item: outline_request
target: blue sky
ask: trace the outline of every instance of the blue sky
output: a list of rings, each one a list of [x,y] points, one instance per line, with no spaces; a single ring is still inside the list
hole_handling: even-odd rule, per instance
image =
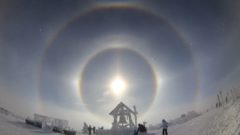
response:
[[[101,125],[110,126],[111,118],[108,114],[121,100],[130,106],[136,105],[140,114],[140,120],[158,124],[163,117],[173,118],[191,109],[195,108],[204,101],[211,99],[221,90],[229,89],[237,84],[239,67],[239,17],[237,5],[239,5],[237,0],[231,3],[223,0],[208,0],[160,1],[82,1],[29,1],[25,0],[7,1],[1,0],[0,5],[0,91],[0,105],[10,109],[24,116],[30,115],[34,112],[42,113],[71,120],[75,126],[84,121]],[[119,98],[113,96],[108,86],[116,75],[120,75],[127,84],[126,92]],[[70,115],[78,118],[69,118]],[[104,123],[100,123],[103,118]]]

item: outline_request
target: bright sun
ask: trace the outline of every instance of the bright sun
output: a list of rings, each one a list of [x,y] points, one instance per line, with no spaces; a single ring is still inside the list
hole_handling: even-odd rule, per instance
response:
[[[115,77],[117,78],[113,79],[110,85],[111,90],[115,95],[119,96],[123,93],[126,88],[126,82],[120,77]]]

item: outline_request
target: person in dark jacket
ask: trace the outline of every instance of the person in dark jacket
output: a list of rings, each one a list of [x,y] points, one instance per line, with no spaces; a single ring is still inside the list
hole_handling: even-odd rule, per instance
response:
[[[92,129],[93,129],[93,134],[96,134],[96,127],[94,125]]]
[[[142,124],[138,124],[138,128],[137,131],[138,135],[146,135],[147,131],[146,127]]]
[[[89,135],[91,135],[91,131],[92,129],[91,125],[89,125],[88,130]]]

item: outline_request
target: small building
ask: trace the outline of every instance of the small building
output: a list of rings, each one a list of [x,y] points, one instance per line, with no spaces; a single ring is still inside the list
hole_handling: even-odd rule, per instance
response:
[[[41,128],[48,129],[53,130],[51,129],[56,129],[60,131],[62,131],[67,128],[68,128],[68,121],[66,120],[59,119],[43,115],[38,114],[34,114],[34,120],[37,126]]]
[[[113,121],[112,125],[112,129],[132,129],[137,127],[137,113],[135,105],[134,108],[133,106],[134,111],[127,106],[122,102],[121,102],[108,114],[111,115],[112,115],[114,120]],[[133,120],[134,117],[134,122]]]

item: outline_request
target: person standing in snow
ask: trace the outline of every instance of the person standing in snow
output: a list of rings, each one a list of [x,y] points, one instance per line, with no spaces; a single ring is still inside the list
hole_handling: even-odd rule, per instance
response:
[[[162,133],[162,135],[168,135],[168,130],[167,132],[168,124],[164,118],[162,121],[161,129],[162,128],[163,128]]]
[[[91,131],[92,129],[91,125],[89,125],[88,130],[89,135],[91,135]]]
[[[94,125],[92,129],[93,130],[93,134],[96,134],[96,129]]]

